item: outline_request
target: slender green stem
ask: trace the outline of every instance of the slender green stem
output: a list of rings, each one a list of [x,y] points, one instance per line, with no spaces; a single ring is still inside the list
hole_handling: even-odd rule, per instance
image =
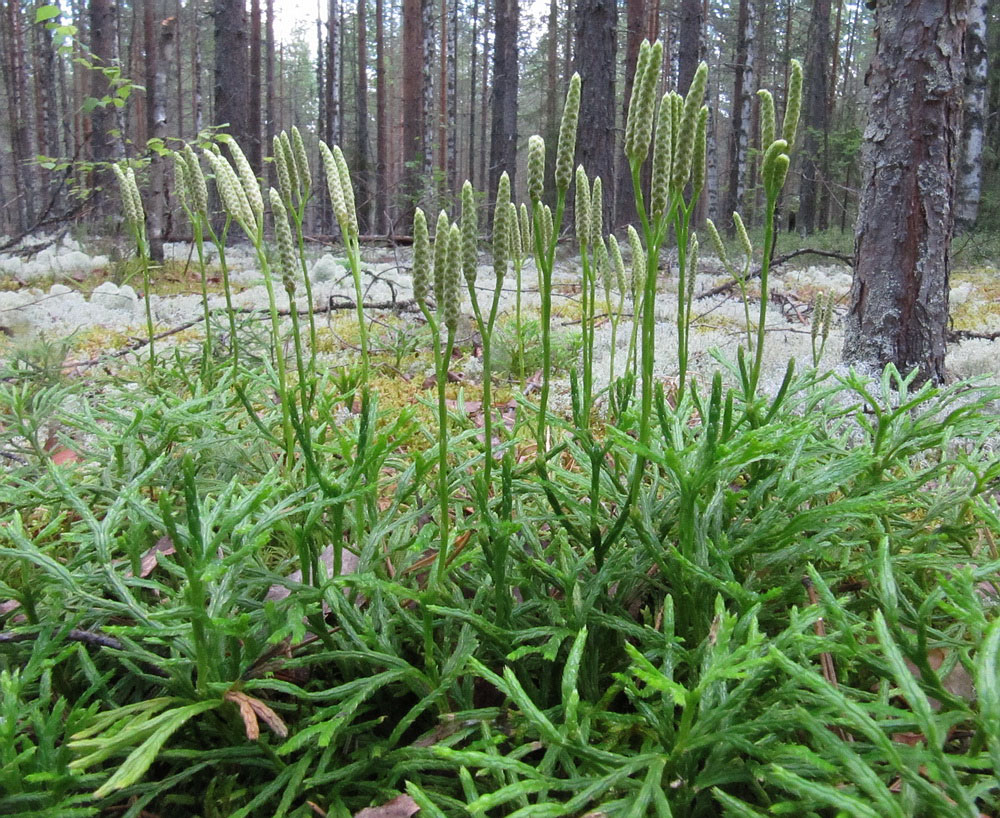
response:
[[[555,248],[565,206],[566,190],[560,190],[557,194],[557,204],[553,224],[553,235],[548,247],[543,246],[543,233],[540,202],[535,204],[533,212],[535,248],[540,280],[542,350],[542,382],[540,391],[538,427],[536,432],[537,456],[540,463],[544,464],[545,446],[545,434],[547,423],[547,409],[550,389],[551,373],[551,314],[552,302],[551,295]]]
[[[768,196],[765,215],[764,244],[760,278],[760,302],[755,353],[752,365],[750,382],[751,388],[751,395],[756,393],[759,382],[763,356],[766,330],[767,290],[770,266],[774,244],[774,212],[777,198],[776,194]]]
[[[282,423],[287,467],[291,468],[294,462],[295,447],[294,443],[295,439],[288,400],[287,375],[281,336],[280,323],[271,273],[270,265],[264,245],[262,224],[258,228],[254,243],[257,257],[263,276],[268,297],[272,339],[277,377],[276,388],[282,411]]]

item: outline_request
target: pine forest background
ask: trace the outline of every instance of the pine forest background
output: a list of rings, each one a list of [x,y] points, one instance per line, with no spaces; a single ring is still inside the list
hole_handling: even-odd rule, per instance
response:
[[[632,216],[629,174],[622,172],[623,119],[639,44],[644,37],[664,40],[666,88],[686,89],[699,59],[710,63],[709,177],[701,214],[721,223],[736,208],[753,220],[761,205],[751,135],[757,131],[757,88],[773,88],[781,110],[790,57],[806,66],[806,96],[796,168],[781,208],[784,225],[806,233],[830,228],[850,232],[857,209],[860,148],[864,126],[864,76],[871,58],[874,11],[854,0],[628,0],[533,0],[319,0],[313,10],[269,0],[70,0],[61,5],[5,0],[0,21],[0,233],[12,237],[72,220],[114,231],[117,209],[103,206],[104,162],[127,157],[140,160],[144,193],[152,198],[150,232],[153,243],[184,237],[169,179],[156,158],[165,150],[227,130],[244,145],[258,173],[268,177],[271,138],[294,124],[304,133],[316,162],[318,138],[342,145],[353,170],[364,234],[406,236],[414,205],[448,206],[466,177],[481,191],[494,190],[501,170],[514,168],[515,193],[523,194],[523,148],[530,133],[541,133],[553,150],[561,103],[572,71],[584,77],[584,97],[578,158],[592,174],[613,180],[615,195],[606,197],[606,223],[621,225]],[[966,43],[968,72],[963,156],[956,213],[959,226],[1000,227],[1000,64],[987,58],[1000,52],[1000,5],[973,0]],[[336,231],[325,197],[317,197],[306,224],[313,235]]]

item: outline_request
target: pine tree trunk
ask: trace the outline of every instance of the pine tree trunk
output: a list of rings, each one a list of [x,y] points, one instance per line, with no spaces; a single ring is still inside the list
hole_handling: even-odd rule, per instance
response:
[[[111,0],[89,0],[89,22],[92,57],[98,67],[107,67],[113,65],[115,56],[114,37],[115,18],[114,7]],[[94,109],[91,115],[91,127],[90,142],[92,159],[99,163],[108,163],[119,156],[118,143],[113,133],[117,126],[113,105],[105,104]],[[99,167],[94,170],[95,208],[99,213],[114,200],[114,192],[109,193],[111,175],[107,168]],[[108,79],[101,70],[90,71],[90,96],[101,101],[111,93]]]
[[[448,105],[447,89],[448,85],[448,64],[450,44],[448,7],[447,0],[440,0],[439,12],[440,16],[440,36],[441,50],[438,75],[438,89],[437,138],[436,142],[437,152],[437,168],[439,193],[444,194],[450,189],[450,181],[447,174],[447,127]]]
[[[7,99],[12,167],[15,191],[17,198],[17,227],[19,231],[27,230],[35,220],[35,191],[30,162],[34,159],[32,132],[31,99],[29,95],[25,46],[20,5],[10,1],[4,8],[6,18],[4,27],[7,35],[3,44],[3,65]]]
[[[489,101],[490,101],[489,86],[490,73],[489,69],[491,52],[487,26],[483,25],[482,72],[480,99],[480,107],[479,160],[479,172],[478,176],[481,185],[489,187],[487,142]],[[485,0],[484,20],[489,20],[491,16],[493,7],[493,0]]]
[[[167,135],[167,82],[171,72],[170,55],[176,28],[176,18],[171,17],[161,21],[156,27],[157,35],[154,41],[154,60],[156,67],[152,89],[153,104],[151,138],[165,142]],[[147,223],[150,255],[152,259],[162,262],[165,231],[165,216],[168,211],[165,159],[154,150],[151,154],[150,178],[151,182]]]
[[[447,71],[447,110],[446,169],[449,189],[454,196],[458,190],[457,123],[457,61],[459,16],[458,11],[458,0],[451,0],[449,11],[451,15],[451,23],[449,27]]]
[[[276,46],[274,30],[274,0],[266,0],[265,7],[265,35],[267,44],[264,65],[265,100],[263,116],[265,121],[264,130],[265,143],[270,150],[276,133],[275,80],[275,60]],[[269,163],[268,170],[269,186],[274,186],[276,181],[276,174],[273,163]]]
[[[469,66],[470,74],[470,96],[468,142],[468,168],[467,177],[476,187],[476,151],[475,146],[476,130],[477,93],[478,43],[479,7],[478,0],[472,0],[472,25],[470,49],[471,49]]]
[[[490,214],[501,174],[506,171],[510,177],[512,190],[515,190],[517,141],[518,81],[520,67],[518,63],[519,0],[495,0],[495,29],[493,67],[493,93],[489,180]]]
[[[357,39],[356,134],[357,150],[354,171],[356,189],[355,194],[360,229],[362,233],[368,232],[371,224],[370,212],[371,204],[368,134],[368,95],[367,48],[367,0],[357,0]]]
[[[807,50],[804,85],[802,168],[800,190],[800,207],[797,221],[799,233],[810,234],[820,226],[819,189],[826,181],[824,174],[825,157],[824,144],[829,128],[827,95],[829,87],[830,53],[830,23],[831,9],[830,0],[813,0],[807,39]]]
[[[686,93],[702,56],[701,52],[702,32],[704,24],[702,0],[681,0],[678,59],[679,61],[677,90],[682,94]],[[741,0],[740,7],[742,20],[742,10],[746,0]]]
[[[388,153],[386,72],[384,50],[383,0],[376,0],[376,146],[376,173],[375,224],[380,232],[389,232],[390,219],[388,213],[389,168]]]
[[[249,160],[256,174],[261,176],[263,168],[263,149],[261,135],[261,13],[260,0],[251,0],[249,58],[249,67],[250,71],[249,84],[248,130],[249,142],[247,147]]]
[[[952,158],[958,154],[961,136],[964,74],[964,39],[969,0],[914,0],[906,4],[879,2],[876,13],[876,51],[865,82],[870,90],[869,119],[865,132],[862,190],[855,246],[855,267],[850,309],[845,320],[844,360],[882,367],[892,362],[902,373],[918,368],[920,380],[944,381],[949,284],[949,255],[954,219],[955,168]]]
[[[961,147],[961,161],[957,181],[955,216],[957,227],[962,230],[972,229],[976,222],[981,194],[988,72],[986,37],[987,0],[971,0],[966,38],[966,80],[964,106],[964,118]]]
[[[435,0],[422,0],[421,7],[423,25],[422,60],[421,74],[422,78],[422,95],[423,151],[421,155],[421,189],[420,198],[428,214],[434,212],[435,188],[433,181],[434,175],[435,122],[434,109],[434,72],[436,28],[435,24],[436,8]]]
[[[191,114],[195,136],[201,133],[204,126],[204,107],[202,77],[203,72],[201,44],[201,26],[196,24],[192,41],[192,64],[193,86],[191,103],[192,107]],[[200,21],[199,0],[192,0],[192,13],[195,19]]]
[[[325,139],[330,146],[340,143],[341,125],[340,64],[339,53],[340,33],[339,0],[328,0],[328,35],[326,55],[326,91],[325,95],[326,117]]]
[[[243,0],[214,0],[215,52],[215,86],[214,91],[213,124],[220,126],[227,125],[224,130],[233,136],[246,151],[250,138],[248,117],[249,103],[249,74],[248,41],[249,37],[247,16]]]
[[[408,231],[421,192],[421,173],[423,165],[424,142],[423,43],[423,11],[422,0],[403,0],[402,111],[403,134],[402,155],[404,181],[399,209],[404,228]]]
[[[601,177],[603,191],[603,224],[607,227],[614,225],[615,201],[615,122],[613,114],[616,108],[615,75],[617,64],[617,5],[615,0],[578,0],[576,7],[576,69],[581,75],[582,85],[577,148],[578,161],[582,163],[589,177]]]
[[[755,32],[755,9],[751,0],[740,0],[738,19],[739,35],[735,63],[735,75],[729,155],[729,176],[725,212],[730,238],[735,234],[735,224],[731,221],[733,211],[741,211],[744,204],[745,182],[747,175],[747,160],[752,98],[754,91],[753,52]]]

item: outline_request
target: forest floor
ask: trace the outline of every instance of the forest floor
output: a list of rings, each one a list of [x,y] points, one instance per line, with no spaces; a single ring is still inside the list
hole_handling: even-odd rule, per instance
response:
[[[66,371],[81,373],[85,367],[143,352],[147,332],[141,279],[134,263],[85,252],[75,240],[64,239],[29,252],[12,251],[0,257],[0,354],[28,355],[57,341]],[[843,339],[841,322],[848,308],[851,278],[849,265],[829,258],[836,251],[804,252],[790,235],[783,251],[794,258],[774,268],[769,282],[768,335],[762,382],[776,390],[790,358],[828,368],[838,366]],[[364,250],[363,290],[376,356],[385,371],[421,384],[433,370],[428,341],[419,331],[425,321],[412,300],[409,248],[371,246]],[[958,379],[982,375],[1000,383],[1000,272],[995,262],[959,258],[951,277],[951,317],[947,369]],[[733,361],[737,346],[745,339],[747,320],[739,290],[716,258],[702,257],[695,285],[690,371],[705,374],[715,369],[713,349]],[[155,329],[162,347],[203,339],[204,313],[199,269],[189,244],[167,244],[165,264],[152,272],[151,303]],[[309,267],[320,348],[329,367],[352,362],[357,352],[353,281],[338,248],[315,245]],[[539,367],[531,348],[538,343],[538,289],[531,260],[525,262],[519,294],[515,280],[504,281],[496,362],[514,381]],[[579,349],[580,294],[578,262],[567,247],[555,269],[553,327],[557,340],[556,367],[568,372]],[[606,385],[611,374],[620,374],[631,331],[631,303],[624,298],[612,356],[612,320],[620,294],[614,289],[608,302],[600,292],[594,358],[596,385]],[[677,377],[677,285],[669,258],[662,267],[657,309],[657,376],[668,382]],[[249,250],[238,246],[229,251],[233,306],[248,321],[267,319],[268,292]],[[457,382],[476,383],[479,343],[467,304],[458,336],[455,374]],[[227,323],[220,268],[209,260],[207,287],[212,318],[223,338]],[[834,298],[834,320],[821,351],[813,344],[812,321],[817,297],[824,294]],[[483,306],[492,296],[494,278],[488,258],[481,257],[477,287]],[[759,282],[749,281],[750,325],[755,326],[759,300]],[[282,287],[276,286],[279,309],[287,310],[288,302]],[[518,340],[517,302],[520,306],[521,344]]]

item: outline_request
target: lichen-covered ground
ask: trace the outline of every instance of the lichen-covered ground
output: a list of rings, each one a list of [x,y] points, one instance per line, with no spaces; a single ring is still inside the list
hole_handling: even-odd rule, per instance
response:
[[[147,332],[142,272],[135,262],[86,253],[75,241],[64,239],[33,253],[0,254],[0,355],[53,355],[54,344],[67,370],[81,375],[97,361],[133,346],[137,351],[111,360],[123,362],[142,356]],[[373,345],[384,389],[410,391],[423,388],[432,368],[429,334],[412,302],[408,249],[371,247],[364,249],[363,286]],[[837,366],[842,343],[840,320],[846,309],[851,280],[849,268],[837,264],[807,265],[777,267],[771,275],[763,384],[779,382],[791,357],[808,366],[813,357],[811,326],[814,303],[821,292],[835,298],[835,316],[820,364],[827,367]],[[948,368],[959,379],[982,374],[1000,382],[1000,341],[987,337],[1000,333],[1000,276],[994,267],[977,266],[953,272],[951,296],[953,330],[985,336],[957,341],[949,348]],[[174,244],[167,247],[167,262],[153,273],[151,304],[161,347],[199,342],[203,334],[202,277],[189,245]],[[331,368],[355,358],[357,336],[353,284],[336,248],[315,247],[310,265],[319,349]],[[738,289],[706,298],[707,292],[729,280],[715,258],[704,258],[699,265],[691,342],[691,368],[696,374],[714,368],[713,348],[731,359],[745,334],[745,313]],[[522,272],[520,334],[516,315],[517,283],[512,275],[504,282],[499,333],[494,342],[495,369],[514,384],[531,377],[540,364],[536,278],[529,261]],[[554,288],[555,365],[566,370],[576,362],[579,349],[580,294],[578,265],[567,249],[557,266]],[[251,325],[265,318],[268,294],[247,248],[234,247],[228,253],[234,304],[241,322]],[[667,381],[676,378],[676,284],[667,262],[662,272],[657,312],[657,375]],[[460,326],[454,374],[468,397],[475,396],[481,368],[478,338],[469,319]],[[611,375],[612,323],[607,315],[618,305],[618,294],[613,292],[610,304],[600,303],[595,346],[595,381],[599,385]],[[211,255],[206,273],[210,308],[223,344],[228,327],[219,265]],[[615,374],[620,374],[630,336],[631,304],[626,297],[616,339]],[[483,255],[477,286],[482,304],[493,295],[493,270]],[[759,292],[758,282],[750,282],[751,320],[756,321]],[[282,287],[275,287],[280,309],[289,306]]]

